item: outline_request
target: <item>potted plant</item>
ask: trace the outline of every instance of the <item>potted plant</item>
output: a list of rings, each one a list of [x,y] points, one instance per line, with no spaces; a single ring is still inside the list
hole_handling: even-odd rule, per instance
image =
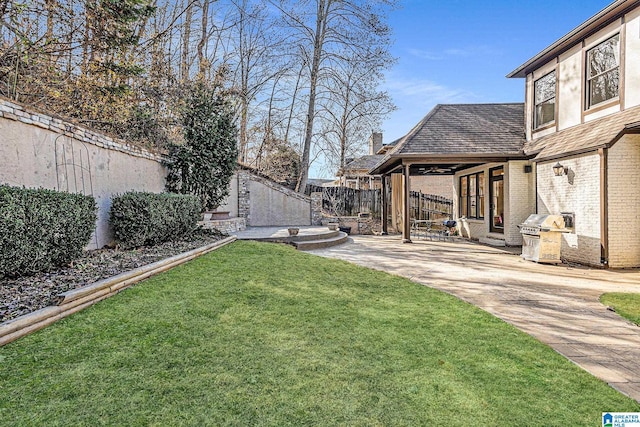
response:
[[[288,232],[290,236],[294,236],[298,235],[299,231],[299,228],[295,227],[289,227],[288,230]]]

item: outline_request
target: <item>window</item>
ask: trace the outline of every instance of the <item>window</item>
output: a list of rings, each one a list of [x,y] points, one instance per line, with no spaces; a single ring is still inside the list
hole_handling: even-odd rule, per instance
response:
[[[587,73],[586,104],[588,108],[613,98],[618,97],[619,93],[620,67],[620,36],[618,34],[601,43],[593,48],[587,51]]]
[[[464,217],[478,219],[484,219],[484,172],[477,173],[460,177],[460,217]]]
[[[556,72],[554,71],[535,81],[534,86],[534,102],[535,106],[534,117],[534,128],[538,128],[542,126],[555,121],[556,84]]]

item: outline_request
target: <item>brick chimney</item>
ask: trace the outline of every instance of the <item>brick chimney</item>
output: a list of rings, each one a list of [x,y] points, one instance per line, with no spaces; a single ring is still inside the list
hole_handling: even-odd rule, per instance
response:
[[[383,143],[383,134],[379,132],[373,132],[369,140],[369,154],[372,155],[376,154],[378,150],[382,149]]]

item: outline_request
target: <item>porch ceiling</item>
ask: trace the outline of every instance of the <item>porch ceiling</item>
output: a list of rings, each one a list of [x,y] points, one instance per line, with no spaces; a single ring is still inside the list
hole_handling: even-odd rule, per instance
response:
[[[505,157],[503,153],[494,155],[479,155],[439,157],[428,157],[407,155],[389,158],[383,163],[368,172],[373,175],[378,175],[396,173],[400,172],[406,164],[410,166],[410,175],[414,176],[423,175],[452,175],[459,171],[481,165],[487,163],[494,163],[505,162],[512,159],[523,159],[527,157],[523,156],[513,156]]]

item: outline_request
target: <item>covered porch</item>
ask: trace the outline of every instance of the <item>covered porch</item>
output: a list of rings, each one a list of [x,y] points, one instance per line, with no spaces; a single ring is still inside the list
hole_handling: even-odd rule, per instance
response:
[[[421,176],[451,176],[452,193],[454,202],[453,217],[458,223],[458,231],[465,237],[477,240],[488,238],[492,235],[505,236],[501,241],[516,245],[521,239],[517,234],[516,221],[522,222],[523,210],[527,210],[527,215],[535,211],[534,193],[530,191],[531,184],[536,182],[531,176],[531,167],[523,150],[525,141],[523,104],[464,104],[460,105],[438,105],[405,136],[397,144],[369,173],[381,176],[383,193],[382,224],[383,235],[389,231],[389,211],[387,191],[391,190],[401,201],[391,214],[399,214],[401,218],[399,230],[405,243],[411,242],[411,208],[410,204],[411,178]],[[525,193],[524,200],[517,200],[517,193]],[[516,204],[523,207],[515,209]]]
[[[450,219],[456,219],[458,234],[465,237],[476,238],[475,234],[469,231],[468,218],[459,214],[474,208],[473,212],[484,212],[473,216],[478,218],[491,217],[493,221],[487,227],[493,229],[504,227],[504,201],[509,199],[504,195],[504,187],[502,178],[491,190],[489,198],[493,201],[487,205],[484,201],[484,190],[479,190],[481,197],[470,196],[468,190],[461,190],[461,182],[467,186],[471,184],[466,176],[466,172],[480,169],[487,165],[501,165],[495,168],[503,173],[504,167],[509,161],[507,157],[491,156],[467,156],[456,155],[448,157],[416,157],[397,159],[385,165],[380,165],[381,169],[386,167],[386,171],[380,174],[382,182],[382,213],[381,218],[382,234],[388,234],[390,225],[397,223],[396,230],[402,234],[402,242],[411,243],[412,226],[417,218],[411,205],[412,178],[431,176],[450,176],[452,180],[453,207]],[[484,184],[476,181],[472,186],[482,189]],[[397,214],[400,220],[391,221],[390,215]],[[491,213],[483,214],[488,207]],[[390,189],[392,197],[387,194]],[[497,179],[491,181],[497,183]]]

